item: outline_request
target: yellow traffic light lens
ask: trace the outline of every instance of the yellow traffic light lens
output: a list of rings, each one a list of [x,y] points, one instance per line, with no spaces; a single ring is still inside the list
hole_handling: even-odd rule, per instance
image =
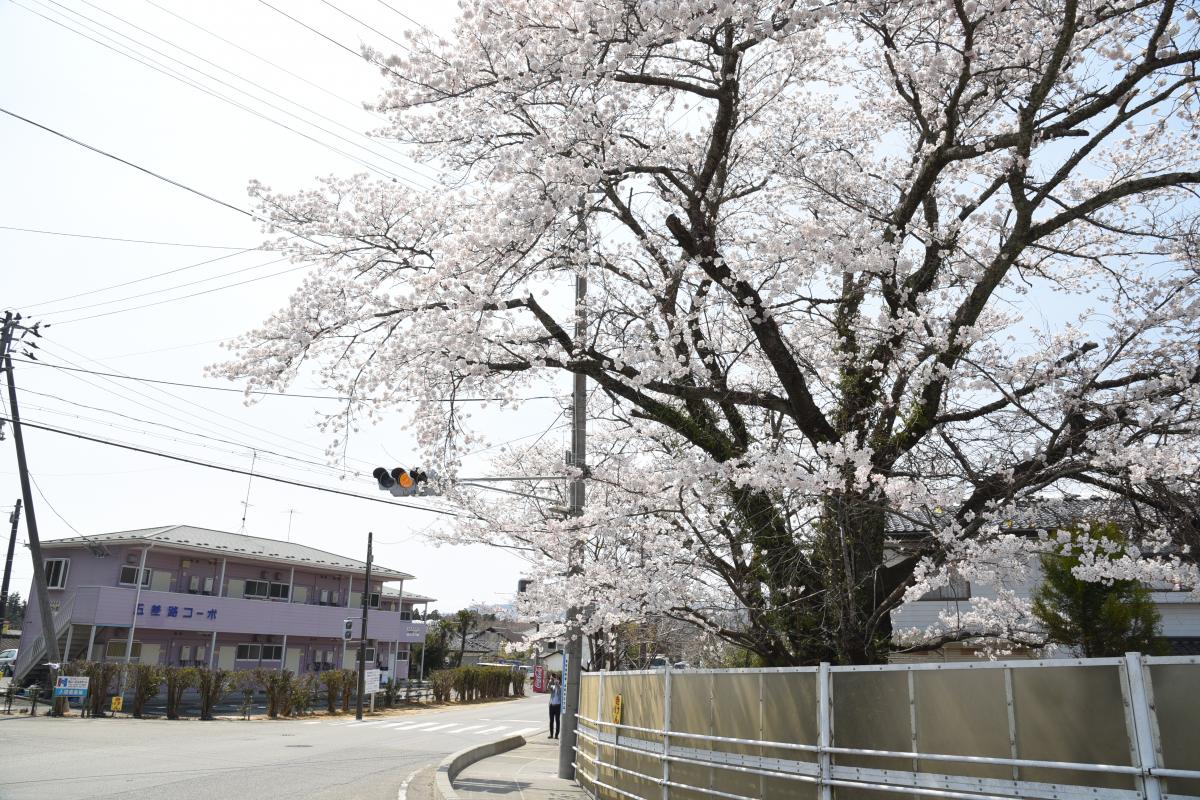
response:
[[[413,488],[414,482],[410,474],[406,472],[402,472],[398,479],[399,485],[404,488]]]

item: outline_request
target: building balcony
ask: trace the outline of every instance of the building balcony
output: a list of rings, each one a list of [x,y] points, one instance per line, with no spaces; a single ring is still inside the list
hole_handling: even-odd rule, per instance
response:
[[[361,607],[351,608],[165,592],[143,589],[139,599],[136,588],[103,586],[84,586],[76,590],[70,614],[71,624],[128,627],[135,620],[138,629],[278,635],[342,638],[345,620],[353,619],[353,636],[360,635]],[[402,612],[371,609],[368,622],[368,638],[386,642],[419,643],[424,641],[427,624],[404,619]]]

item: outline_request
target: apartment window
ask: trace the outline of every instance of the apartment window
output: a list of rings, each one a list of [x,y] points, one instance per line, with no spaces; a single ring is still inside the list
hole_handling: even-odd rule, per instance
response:
[[[319,596],[319,605],[339,605],[338,592],[335,590],[321,589]]]
[[[46,559],[44,563],[47,589],[65,589],[69,567],[69,559],[65,558],[55,558],[51,559]]]
[[[366,661],[369,663],[375,661],[375,646],[369,646],[365,648],[366,652]],[[358,660],[359,652],[360,652],[358,648],[354,648],[356,663]]]
[[[284,600],[288,599],[290,590],[289,584],[285,583],[271,582],[269,590],[271,600],[272,599],[280,599]]]
[[[308,587],[302,586],[295,586],[292,591],[293,592],[292,601],[301,604],[306,604],[308,601]]]
[[[270,593],[270,585],[268,581],[256,580],[246,580],[243,591],[243,597],[254,599],[267,599]]]
[[[970,582],[959,577],[955,576],[950,579],[949,583],[923,595],[920,599],[934,601],[959,600],[969,600],[971,596]]]
[[[380,600],[380,593],[372,593],[370,596],[370,600],[371,608],[379,608]],[[361,609],[363,600],[360,593],[359,600],[359,606]]]
[[[282,645],[277,645],[265,644],[261,646],[261,659],[264,661],[279,661],[282,659],[283,651]]]
[[[260,657],[260,645],[256,644],[238,644],[236,651],[236,659],[246,661],[258,661]]]
[[[122,585],[128,585],[132,586],[136,585],[138,567],[130,565],[126,565],[121,567],[119,582]],[[151,571],[148,567],[142,570],[142,578],[141,585],[144,587],[149,587],[151,578]]]
[[[119,639],[112,639],[107,642],[105,646],[105,659],[125,659],[126,647],[127,641],[123,638]],[[141,641],[134,641],[132,648],[132,658],[136,660],[140,659],[141,653]]]

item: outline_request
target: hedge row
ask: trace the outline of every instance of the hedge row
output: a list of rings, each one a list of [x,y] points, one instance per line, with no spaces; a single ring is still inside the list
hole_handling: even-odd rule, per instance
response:
[[[450,702],[453,696],[460,702],[467,702],[480,699],[489,699],[524,695],[526,673],[520,670],[501,667],[485,667],[466,666],[445,670],[436,671],[430,674],[431,690],[436,702]]]
[[[89,693],[85,713],[101,717],[107,709],[123,670],[127,670],[125,688],[132,696],[129,710],[134,717],[142,718],[147,703],[165,688],[167,719],[180,719],[182,694],[189,688],[196,688],[200,696],[200,719],[212,720],[213,708],[224,696],[234,691],[242,693],[242,715],[248,718],[255,693],[262,690],[266,696],[268,717],[310,715],[313,707],[323,701],[328,713],[348,712],[357,694],[357,671],[342,669],[296,676],[291,670],[259,669],[232,671],[219,669],[87,661],[73,661],[64,666],[62,675],[89,677]],[[385,707],[397,704],[400,699],[400,683],[389,681],[383,688],[383,702]]]

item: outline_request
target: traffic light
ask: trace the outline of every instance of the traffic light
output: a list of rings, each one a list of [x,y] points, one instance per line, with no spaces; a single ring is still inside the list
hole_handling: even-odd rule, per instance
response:
[[[437,474],[431,470],[427,472],[419,467],[408,469],[397,467],[390,470],[384,467],[377,467],[372,474],[375,479],[380,490],[389,492],[393,495],[400,497],[418,495],[430,495],[441,494],[436,484]]]
[[[353,639],[353,619],[344,619],[344,624],[343,639],[347,641]]]

